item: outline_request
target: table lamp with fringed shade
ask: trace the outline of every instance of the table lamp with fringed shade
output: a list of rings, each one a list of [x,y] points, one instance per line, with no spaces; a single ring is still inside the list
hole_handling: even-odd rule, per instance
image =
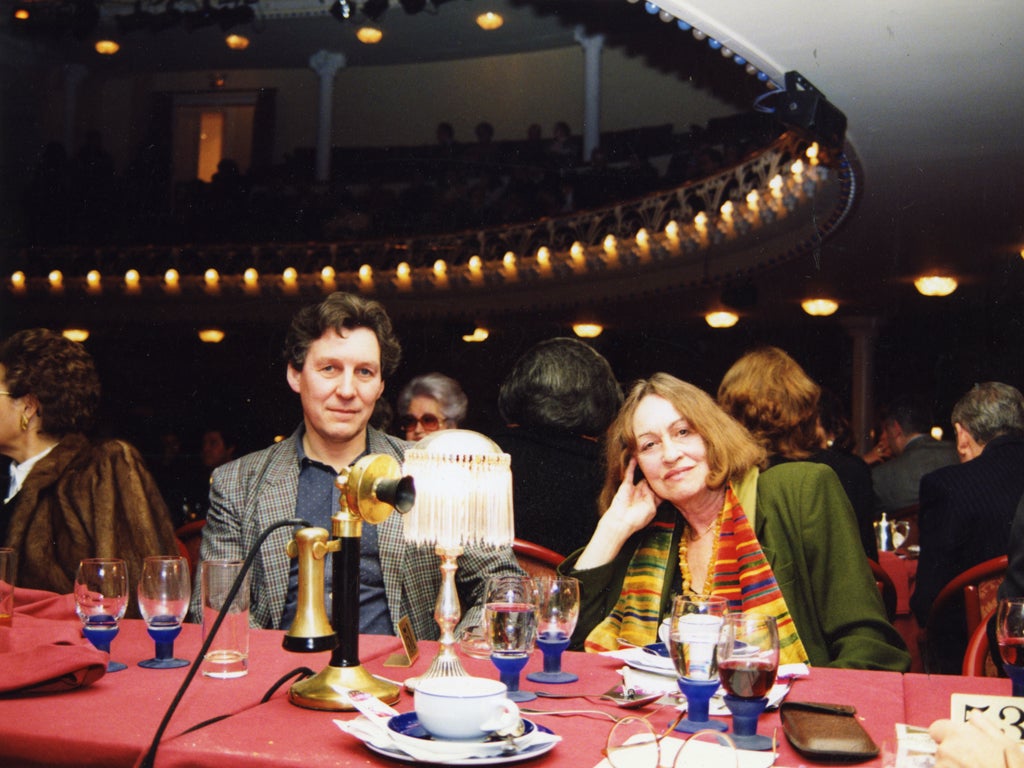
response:
[[[404,519],[406,541],[421,545],[433,545],[439,557],[442,581],[433,616],[440,627],[440,649],[428,670],[419,678],[465,676],[465,671],[454,650],[455,638],[454,630],[462,615],[455,580],[458,558],[467,546],[511,547],[514,537],[514,518],[512,496],[511,459],[498,445],[483,435],[469,430],[440,430],[429,435],[406,451],[403,471],[414,478],[417,490],[416,502]]]

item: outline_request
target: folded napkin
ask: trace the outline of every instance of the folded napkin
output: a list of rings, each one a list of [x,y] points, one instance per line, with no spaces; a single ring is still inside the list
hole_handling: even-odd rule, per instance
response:
[[[75,607],[74,595],[70,593],[62,594],[44,590],[21,588],[16,587],[14,591],[14,613],[16,617],[23,615],[44,618],[77,622]]]
[[[105,674],[109,655],[98,650],[82,637],[80,622],[75,618],[74,609],[63,612],[63,621],[52,618],[39,618],[30,611],[22,612],[17,601],[19,593],[34,592],[33,599],[27,604],[39,609],[42,615],[61,615],[57,608],[65,597],[31,590],[16,590],[16,607],[11,627],[0,627],[0,666],[5,672],[0,678],[0,696],[61,692],[90,685]]]

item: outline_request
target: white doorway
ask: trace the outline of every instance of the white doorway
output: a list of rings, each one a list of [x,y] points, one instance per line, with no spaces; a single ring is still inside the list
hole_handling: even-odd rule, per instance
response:
[[[242,174],[247,173],[252,163],[253,155],[254,122],[257,98],[257,92],[237,92],[239,93],[176,94],[174,100],[173,139],[173,178],[175,182],[185,182],[198,179],[209,183],[222,158],[234,160]]]

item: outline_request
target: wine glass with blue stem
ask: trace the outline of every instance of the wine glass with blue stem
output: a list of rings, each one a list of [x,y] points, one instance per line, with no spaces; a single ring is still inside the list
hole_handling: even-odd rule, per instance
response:
[[[677,674],[677,683],[687,702],[687,715],[674,727],[678,732],[691,733],[709,729],[727,731],[727,724],[709,719],[710,702],[720,685],[716,650],[723,619],[728,606],[725,598],[714,596],[703,597],[683,595],[674,597],[669,629],[669,649]]]
[[[83,623],[83,634],[96,648],[109,654],[111,642],[119,632],[119,623],[127,608],[129,592],[127,563],[121,558],[88,558],[81,561],[76,574],[74,593],[77,614]],[[124,663],[108,660],[107,672],[116,672],[127,668]]]
[[[543,671],[532,672],[526,676],[529,681],[543,683],[568,683],[578,681],[578,675],[561,670],[561,658],[569,643],[578,619],[580,604],[579,580],[571,577],[554,577],[544,576],[535,578],[538,594],[538,625],[536,643],[543,655]]]
[[[529,701],[536,698],[536,693],[519,690],[520,672],[526,664],[534,647],[537,631],[537,618],[538,596],[536,584],[532,578],[527,576],[500,576],[491,578],[486,582],[484,601],[484,629],[490,645],[492,662],[498,668],[500,680],[506,685],[508,698],[517,702]]]
[[[152,669],[167,669],[187,666],[189,662],[183,659],[175,658],[173,652],[174,641],[181,631],[183,620],[188,610],[191,591],[191,583],[189,563],[183,556],[151,556],[144,559],[137,595],[141,614],[146,623],[148,632],[156,646],[155,657],[138,662],[140,667]]]
[[[719,678],[726,691],[725,702],[733,717],[733,740],[738,748],[754,750],[769,750],[773,748],[773,739],[756,734],[758,718],[768,704],[767,694],[774,685],[779,663],[779,639],[775,616],[744,612],[724,615],[717,648]]]

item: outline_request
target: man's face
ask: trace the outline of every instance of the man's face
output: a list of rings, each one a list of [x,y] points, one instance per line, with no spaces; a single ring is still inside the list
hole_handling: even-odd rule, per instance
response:
[[[363,327],[343,331],[343,336],[331,328],[309,346],[303,369],[299,371],[288,365],[287,379],[292,389],[300,395],[308,436],[312,443],[330,450],[344,448],[352,441],[363,437],[376,403],[384,389],[381,371],[381,350],[376,334],[371,330]]]
[[[204,466],[211,469],[217,467],[233,458],[234,446],[226,446],[222,435],[219,431],[207,431],[202,437],[200,453]]]

